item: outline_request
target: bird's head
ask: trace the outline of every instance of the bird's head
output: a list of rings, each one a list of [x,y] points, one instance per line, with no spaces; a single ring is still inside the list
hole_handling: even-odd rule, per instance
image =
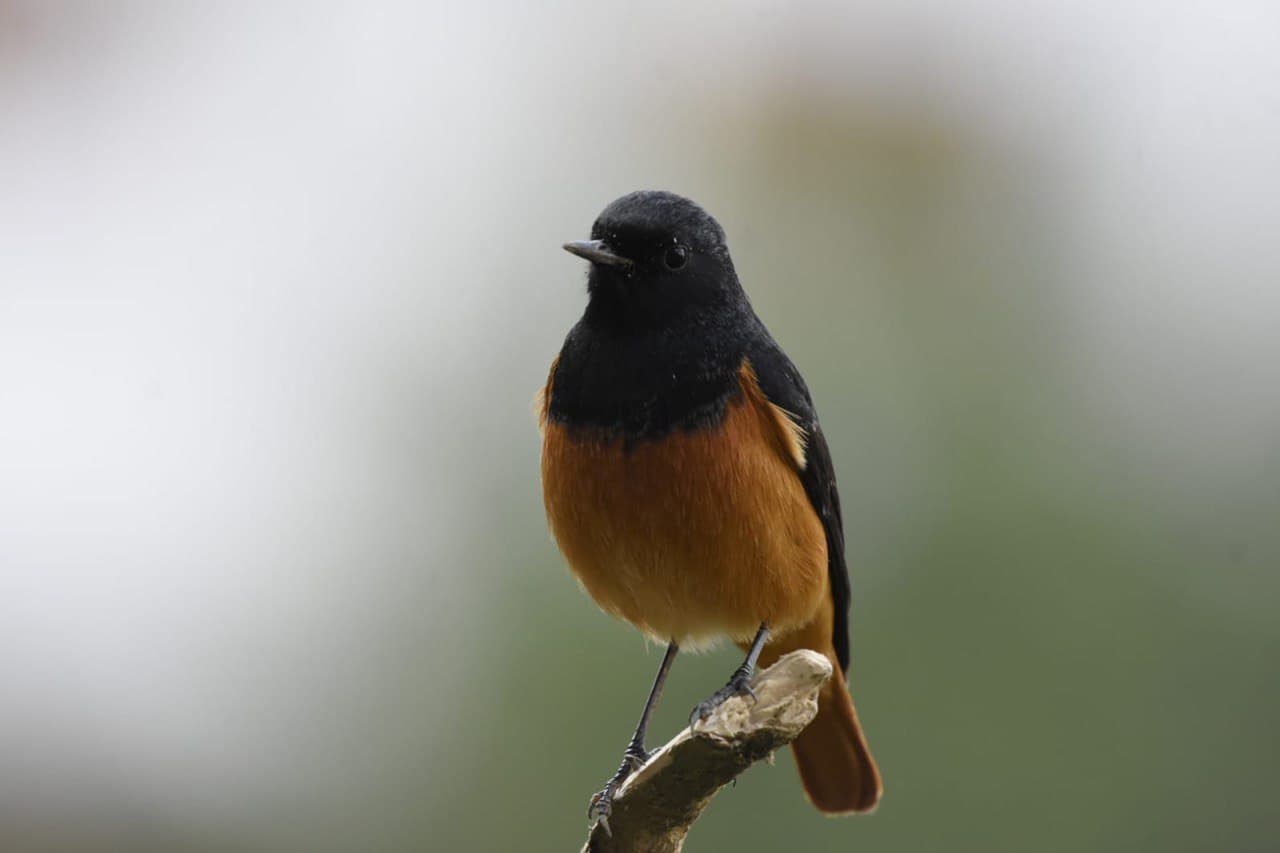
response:
[[[566,243],[564,249],[591,262],[588,278],[589,301],[588,316],[621,328],[649,328],[669,322],[687,311],[714,310],[717,306],[734,305],[744,299],[720,224],[696,203],[673,193],[661,191],[635,191],[610,203],[593,223],[590,240]]]

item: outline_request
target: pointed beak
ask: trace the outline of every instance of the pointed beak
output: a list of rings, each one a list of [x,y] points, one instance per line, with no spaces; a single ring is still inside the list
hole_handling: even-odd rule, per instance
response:
[[[603,240],[589,240],[587,241],[575,241],[564,244],[563,248],[570,253],[585,259],[593,263],[610,266],[625,267],[631,266],[633,263],[630,259],[614,254],[606,249]]]

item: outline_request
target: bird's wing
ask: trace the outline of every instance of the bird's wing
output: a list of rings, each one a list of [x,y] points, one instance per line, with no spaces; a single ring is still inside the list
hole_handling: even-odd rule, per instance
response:
[[[811,503],[822,522],[826,536],[830,585],[834,605],[833,644],[841,667],[847,672],[849,664],[849,628],[848,619],[851,596],[850,580],[846,564],[842,515],[833,462],[807,387],[798,369],[765,331],[746,354],[761,390],[771,403],[785,411],[805,433],[805,464],[797,472]]]

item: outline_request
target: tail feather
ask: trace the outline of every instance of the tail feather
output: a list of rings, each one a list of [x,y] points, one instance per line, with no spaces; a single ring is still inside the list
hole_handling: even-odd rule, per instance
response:
[[[837,668],[832,679],[824,687],[819,697],[819,713],[792,744],[797,764],[806,794],[816,808],[830,815],[871,812],[876,808],[883,791],[881,778],[876,764],[870,753],[842,672]]]

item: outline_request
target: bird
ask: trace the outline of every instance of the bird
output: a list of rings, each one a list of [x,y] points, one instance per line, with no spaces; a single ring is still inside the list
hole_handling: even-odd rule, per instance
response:
[[[667,647],[618,771],[590,801],[588,819],[607,828],[614,798],[623,782],[651,756],[645,747],[647,727],[677,653],[730,639],[748,652],[726,684],[692,709],[691,727],[732,696],[750,696],[753,673],[792,649],[813,649],[830,659],[835,674],[820,691],[817,715],[792,744],[804,791],[815,808],[829,815],[871,812],[884,788],[847,686],[851,587],[845,557],[843,522],[832,457],[805,381],[755,312],[738,278],[721,225],[696,202],[668,191],[643,190],[626,194],[606,206],[591,227],[590,239],[566,243],[562,248],[588,262],[586,309],[567,335],[534,404],[540,431],[543,500],[551,535],[580,585],[599,607]]]

